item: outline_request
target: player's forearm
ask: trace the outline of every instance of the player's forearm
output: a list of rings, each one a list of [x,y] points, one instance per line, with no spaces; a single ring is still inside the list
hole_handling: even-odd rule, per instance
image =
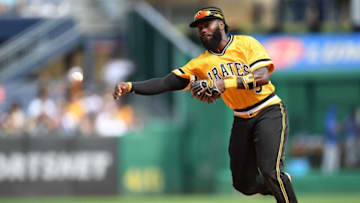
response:
[[[187,85],[189,82],[187,79],[181,78],[177,76],[172,73],[170,73],[170,74],[164,77],[160,78],[154,78],[149,80],[137,82],[132,82],[132,91],[137,94],[144,95],[153,95],[163,93],[168,91],[172,91],[184,89]]]
[[[245,89],[253,89],[269,83],[269,76],[267,67],[263,67],[255,71],[244,76],[236,77],[238,78],[225,79],[224,81],[224,85],[226,89],[230,88]]]
[[[254,76],[255,83],[256,83],[255,87],[258,87],[268,84],[270,80],[269,78],[269,74],[268,67],[263,67],[259,69],[257,69],[257,70],[253,72]]]

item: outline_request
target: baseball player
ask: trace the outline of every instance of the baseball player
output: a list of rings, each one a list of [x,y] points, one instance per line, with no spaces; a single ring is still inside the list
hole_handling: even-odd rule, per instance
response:
[[[253,37],[241,35],[235,36],[227,34],[228,28],[222,10],[213,6],[197,10],[190,27],[197,28],[199,36],[203,45],[206,49],[200,56],[191,60],[184,66],[174,70],[165,77],[136,82],[122,82],[116,85],[113,96],[117,100],[121,96],[131,92],[143,95],[152,95],[175,90],[191,89],[193,96],[203,101],[214,102],[220,95],[227,106],[234,110],[234,118],[229,145],[230,164],[234,189],[246,195],[251,195],[259,193],[273,195],[279,203],[295,203],[297,200],[288,174],[282,171],[285,145],[289,130],[287,114],[285,106],[275,92],[275,88],[268,77],[274,70],[274,65],[263,46]]]

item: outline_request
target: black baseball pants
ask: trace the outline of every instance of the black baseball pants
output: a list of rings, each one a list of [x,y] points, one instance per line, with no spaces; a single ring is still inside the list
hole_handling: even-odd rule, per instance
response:
[[[283,167],[285,144],[289,131],[287,113],[284,104],[280,103],[265,108],[254,117],[247,119],[235,117],[232,128],[229,147],[230,163],[234,188],[244,194],[249,195],[260,193],[265,195],[269,194],[274,196],[278,203],[296,203],[297,201],[292,185],[287,175],[282,171]]]

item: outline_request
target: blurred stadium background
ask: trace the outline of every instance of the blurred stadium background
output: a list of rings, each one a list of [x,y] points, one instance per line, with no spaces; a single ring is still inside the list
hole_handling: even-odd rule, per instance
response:
[[[121,102],[115,103],[110,96],[116,81],[141,80],[153,77],[159,77],[184,64],[192,57],[197,56],[202,50],[195,31],[187,28],[195,9],[211,5],[222,7],[233,34],[250,34],[262,42],[275,62],[277,70],[272,76],[278,94],[288,106],[291,129],[286,152],[286,170],[292,174],[299,201],[305,203],[360,202],[360,0],[222,0],[184,0],[180,1],[158,0],[0,0],[0,203],[15,202],[157,202],[275,202],[270,198],[261,196],[249,198],[235,192],[231,186],[231,179],[228,163],[227,146],[232,120],[232,112],[221,102],[206,105],[194,100],[188,92],[178,92],[149,97],[130,95],[122,98]]]

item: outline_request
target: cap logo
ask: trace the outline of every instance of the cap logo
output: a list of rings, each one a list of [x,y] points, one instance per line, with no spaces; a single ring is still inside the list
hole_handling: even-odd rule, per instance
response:
[[[194,21],[189,24],[190,27],[196,27],[201,20],[211,19],[211,20],[215,19],[219,19],[223,21],[225,24],[225,18],[221,10],[222,9],[220,9],[216,7],[208,7],[200,9],[195,13],[194,17]]]
[[[223,19],[223,15],[217,12],[213,12],[209,10],[201,10],[197,12],[194,17],[194,20],[198,20],[204,18],[204,17],[213,16],[217,17],[221,19]]]
[[[198,20],[208,16],[210,16],[211,12],[212,11],[204,10],[206,11],[203,10],[198,12],[197,12],[194,18],[194,20]]]

